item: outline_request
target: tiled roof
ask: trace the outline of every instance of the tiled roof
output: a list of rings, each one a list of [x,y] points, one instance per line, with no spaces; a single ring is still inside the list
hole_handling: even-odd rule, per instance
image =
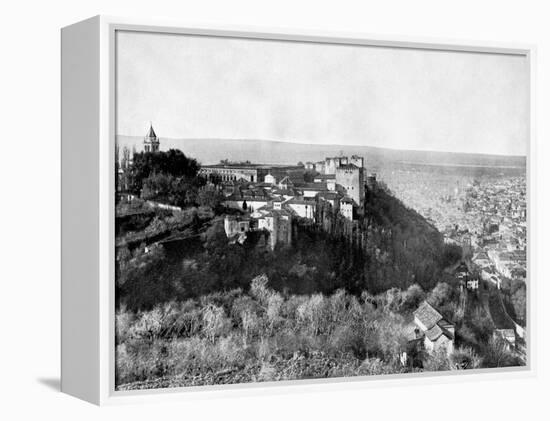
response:
[[[417,317],[420,322],[429,330],[441,320],[443,316],[429,304],[425,300],[417,310],[413,313],[415,317]]]
[[[328,191],[324,192],[320,192],[318,195],[318,196],[327,200],[333,200],[338,199],[339,195],[339,194],[333,191]]]
[[[446,329],[445,326],[453,327],[448,322],[444,321],[444,323],[439,322],[439,323],[435,325],[430,329],[425,332],[426,337],[432,341],[436,341],[441,335],[445,335],[448,339],[453,339],[453,334]]]
[[[300,187],[301,190],[306,190],[323,191],[327,191],[328,189],[326,183],[306,183],[301,186]]]
[[[414,322],[412,322],[405,326],[404,333],[408,341],[411,341],[421,339],[424,335],[423,333],[417,326]]]
[[[293,183],[289,176],[285,176],[278,184],[280,185],[285,184],[293,185]]]
[[[316,204],[317,203],[313,200],[309,200],[299,197],[294,197],[285,202],[287,204],[301,204],[315,206]]]
[[[350,170],[359,169],[359,167],[353,164],[342,164],[344,165],[340,165],[337,169],[342,169],[346,170],[346,169]]]

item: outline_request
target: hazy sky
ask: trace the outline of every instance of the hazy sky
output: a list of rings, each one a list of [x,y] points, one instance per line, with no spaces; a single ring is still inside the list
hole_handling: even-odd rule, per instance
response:
[[[143,136],[151,120],[159,137],[184,138],[247,138],[323,144],[354,144],[406,149],[525,155],[527,151],[528,128],[528,65],[525,57],[517,56],[334,45],[277,41],[234,39],[130,32],[119,32],[117,36],[117,134]]]

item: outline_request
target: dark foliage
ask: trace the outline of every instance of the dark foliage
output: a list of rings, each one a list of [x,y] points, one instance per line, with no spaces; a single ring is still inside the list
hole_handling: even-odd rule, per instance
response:
[[[192,183],[198,172],[200,166],[196,160],[188,157],[179,150],[171,149],[166,152],[145,152],[135,153],[133,157],[133,164],[131,168],[130,183],[130,190],[136,194],[140,194],[144,180],[153,174],[157,174],[161,173],[167,175],[180,179],[185,179],[188,183]]]
[[[386,290],[392,287],[397,287],[403,289],[415,283],[419,284],[424,290],[429,290],[441,279],[444,266],[442,255],[444,249],[443,236],[419,214],[413,210],[408,208],[401,202],[383,189],[378,189],[368,193],[365,209],[364,225],[368,233],[368,247],[367,260],[365,269],[366,289],[375,294]]]

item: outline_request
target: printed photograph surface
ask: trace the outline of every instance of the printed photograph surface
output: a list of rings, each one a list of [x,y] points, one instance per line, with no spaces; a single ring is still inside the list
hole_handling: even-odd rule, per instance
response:
[[[115,254],[115,388],[119,391],[394,374],[424,373],[525,366],[527,362],[527,157],[529,146],[529,63],[526,55],[467,52],[129,31],[116,31]]]

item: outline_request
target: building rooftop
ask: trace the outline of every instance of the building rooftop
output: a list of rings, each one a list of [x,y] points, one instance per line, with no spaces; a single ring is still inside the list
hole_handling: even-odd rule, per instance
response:
[[[318,193],[318,195],[321,198],[328,200],[334,200],[338,198],[339,198],[340,194],[334,191],[325,191]]]
[[[304,198],[298,197],[294,197],[285,202],[285,204],[299,204],[310,205],[314,205],[316,204],[315,200],[308,200]]]
[[[439,321],[443,319],[443,316],[428,303],[425,300],[413,314],[428,330],[435,326]]]
[[[337,170],[352,170],[359,169],[359,167],[353,164],[344,164],[337,167]]]
[[[317,191],[317,190],[321,191],[324,190],[328,190],[327,184],[325,183],[306,183],[300,186],[301,191],[302,190],[313,190]]]
[[[314,179],[327,180],[334,179],[336,178],[335,174],[319,174],[315,176],[314,175]]]
[[[214,164],[206,164],[201,166],[204,168],[218,168],[237,169],[241,168],[246,169],[265,169],[267,170],[276,168],[277,169],[302,169],[302,166],[291,165],[273,164],[261,164],[249,162],[222,162]]]

